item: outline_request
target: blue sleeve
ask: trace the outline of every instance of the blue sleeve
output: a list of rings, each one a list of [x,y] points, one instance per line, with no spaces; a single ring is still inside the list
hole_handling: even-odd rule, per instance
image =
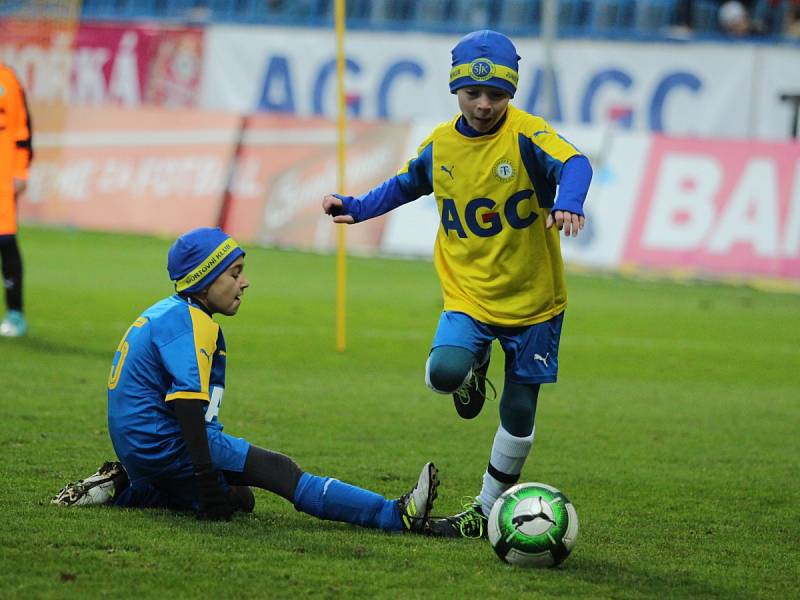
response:
[[[576,155],[567,160],[562,167],[557,196],[555,203],[551,211],[561,210],[584,216],[583,207],[589,188],[593,172],[589,161],[584,155]]]
[[[361,196],[356,197],[333,194],[343,202],[343,214],[350,214],[356,223],[382,215],[400,206],[432,192],[432,144],[429,144],[418,156],[410,160],[404,168],[395,176],[387,180]]]
[[[208,402],[208,382],[202,380],[202,374],[197,360],[198,348],[197,340],[191,331],[187,331],[185,334],[173,339],[166,344],[157,348],[164,368],[171,380],[165,399],[167,401],[179,398],[190,399],[197,399]]]

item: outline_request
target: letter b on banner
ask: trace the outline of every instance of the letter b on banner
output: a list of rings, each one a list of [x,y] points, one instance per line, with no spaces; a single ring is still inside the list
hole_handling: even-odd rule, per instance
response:
[[[703,156],[682,155],[665,157],[655,186],[652,209],[644,231],[643,242],[646,247],[674,250],[691,250],[701,243],[708,230],[714,215],[714,197],[718,190],[722,176],[718,162]]]

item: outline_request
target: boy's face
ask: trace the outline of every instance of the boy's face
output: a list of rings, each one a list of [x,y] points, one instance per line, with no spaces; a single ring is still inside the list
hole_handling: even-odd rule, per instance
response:
[[[229,316],[235,315],[241,305],[241,297],[245,289],[249,286],[249,282],[243,273],[244,265],[244,256],[239,256],[211,285],[200,293],[200,299],[211,313],[220,313]]]
[[[505,113],[510,97],[508,93],[499,88],[484,86],[468,86],[456,90],[459,107],[469,126],[481,133],[485,133],[491,130]]]

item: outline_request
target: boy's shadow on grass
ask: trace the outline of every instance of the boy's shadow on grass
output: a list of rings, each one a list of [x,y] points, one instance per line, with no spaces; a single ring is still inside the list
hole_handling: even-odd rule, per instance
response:
[[[568,559],[564,566],[569,576],[606,590],[612,597],[623,597],[616,595],[621,588],[629,589],[632,597],[663,597],[666,589],[671,597],[692,598],[731,598],[737,595],[729,590],[712,585],[686,573],[675,572],[666,574],[662,573],[655,574],[642,569],[629,568],[613,562],[593,559],[581,559]]]
[[[107,348],[95,348],[89,345],[81,345],[78,337],[74,338],[77,344],[71,340],[55,340],[43,338],[31,335],[18,338],[0,338],[0,348],[7,346],[10,348],[15,347],[23,348],[29,351],[49,355],[81,356],[106,360],[110,362],[113,357],[113,345],[110,350]]]

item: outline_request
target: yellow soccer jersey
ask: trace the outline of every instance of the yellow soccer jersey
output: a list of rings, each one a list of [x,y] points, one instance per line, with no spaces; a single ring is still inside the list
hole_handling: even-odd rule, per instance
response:
[[[580,215],[591,178],[591,166],[584,156],[550,127],[543,119],[509,105],[506,114],[493,132],[473,137],[462,132],[458,117],[437,127],[419,147],[418,152],[394,177],[359,197],[341,196],[343,211],[358,222],[380,215],[422,196],[433,193],[439,209],[440,224],[435,245],[434,261],[442,286],[445,310],[463,312],[484,323],[502,326],[523,326],[545,321],[563,311],[567,303],[558,228],[545,229],[546,218],[554,207]]]
[[[494,134],[469,138],[456,130],[458,117],[437,127],[420,146],[420,152],[430,145],[431,151],[433,189],[441,219],[435,246],[434,261],[442,286],[445,310],[463,312],[484,323],[503,326],[523,326],[545,321],[564,310],[567,300],[558,229],[545,229],[545,222],[555,196],[554,176],[566,160],[580,153],[555,132],[544,120],[509,105],[506,120]]]

